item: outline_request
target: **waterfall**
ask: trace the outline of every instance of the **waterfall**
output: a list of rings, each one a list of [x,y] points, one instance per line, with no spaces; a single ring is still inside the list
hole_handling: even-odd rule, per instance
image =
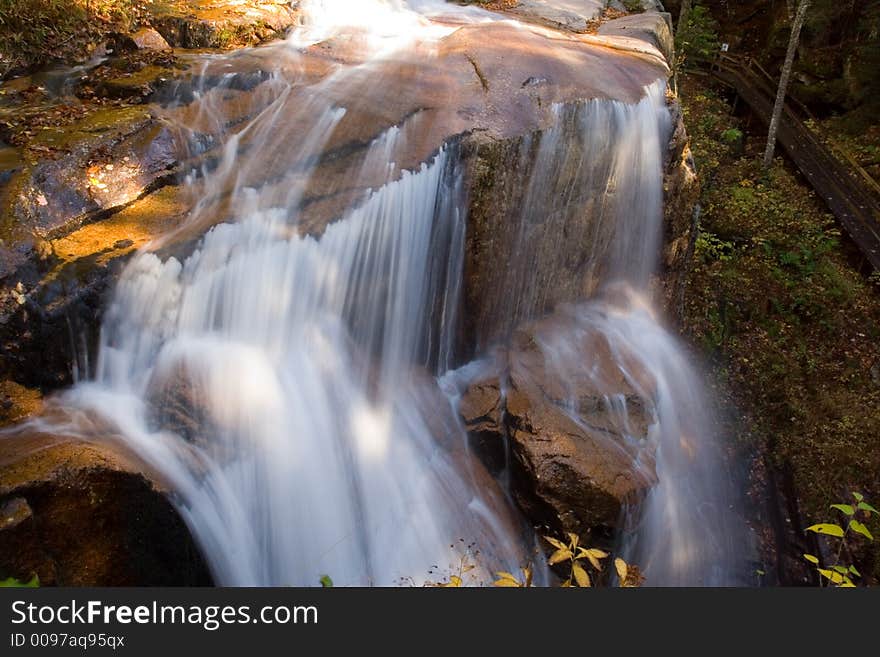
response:
[[[160,241],[133,257],[120,277],[103,321],[95,376],[55,400],[71,418],[64,431],[89,435],[84,417],[100,419],[101,434],[116,436],[160,477],[201,548],[219,585],[316,585],[324,573],[342,585],[386,585],[427,581],[467,559],[477,563],[472,580],[486,583],[498,569],[516,572],[530,557],[533,538],[502,489],[470,455],[445,374],[458,365],[468,194],[456,145],[446,145],[420,165],[406,168],[399,158],[419,119],[385,129],[355,152],[340,147],[339,134],[351,130],[352,81],[377,85],[369,65],[411,39],[436,40],[460,23],[489,20],[485,11],[438,2],[304,0],[302,27],[272,53],[278,57],[243,119],[235,114],[235,56],[211,59],[191,90],[197,112],[169,105],[169,120],[177,120],[194,153],[220,143],[211,162],[189,180],[200,198],[182,231],[192,238]],[[642,390],[653,406],[650,438],[641,448],[655,456],[658,484],[643,503],[631,510],[623,548],[655,584],[726,583],[731,539],[721,518],[730,501],[699,380],[675,340],[660,326],[647,299],[661,244],[663,147],[669,130],[663,83],[657,82],[633,105],[607,99],[552,107],[549,128],[526,139],[522,147],[523,196],[512,219],[510,251],[499,256],[494,314],[505,330],[551,310],[546,292],[571,264],[553,255],[571,217],[591,213],[591,232],[573,237],[582,276],[574,297],[596,296],[575,309],[576,329],[603,334],[634,386],[645,384],[628,369],[635,358],[652,383]],[[351,29],[360,17],[366,43],[352,60],[312,83],[296,52]],[[549,361],[590,370],[589,354],[566,354],[574,335],[560,333],[540,343]],[[345,189],[324,179],[330,169]]]
[[[664,145],[668,141],[670,117],[665,102],[665,84],[660,80],[645,88],[643,98],[636,104],[600,99],[551,107],[551,127],[523,138],[512,159],[516,166],[503,193],[508,212],[491,226],[493,243],[501,265],[486,272],[485,295],[475,312],[478,316],[475,329],[477,349],[484,350],[497,340],[505,338],[517,324],[551,311],[558,301],[576,301],[593,294],[605,281],[626,281],[638,289],[644,289],[655,272],[661,247],[663,192],[662,186]]]
[[[618,551],[630,563],[638,565],[650,586],[739,585],[748,584],[749,543],[732,476],[717,443],[711,407],[700,376],[676,338],[662,327],[648,299],[629,286],[612,286],[608,293],[594,300],[568,308],[562,330],[552,327],[535,335],[551,379],[570,390],[566,405],[570,417],[580,424],[590,423],[578,410],[578,391],[585,381],[590,388],[605,392],[604,409],[612,426],[618,427],[627,438],[635,469],[657,480],[645,499],[625,509]],[[631,417],[631,406],[617,383],[621,377],[640,400],[646,400],[647,435],[641,437],[638,425],[642,417]],[[583,352],[584,343],[599,348],[594,357]]]
[[[568,392],[565,411],[576,423],[588,428],[592,419],[579,410],[578,393],[584,387],[605,392],[603,411],[627,439],[623,448],[633,455],[634,468],[657,482],[645,499],[626,508],[619,548],[627,559],[640,566],[650,585],[733,585],[748,582],[749,543],[732,475],[717,440],[712,409],[702,380],[679,341],[665,329],[651,293],[662,244],[664,153],[671,129],[663,81],[646,88],[644,98],[636,104],[597,100],[554,108],[554,126],[523,141],[518,150],[514,188],[522,189],[506,219],[514,228],[512,238],[498,246],[498,263],[487,286],[499,293],[484,304],[485,321],[477,325],[480,353],[494,342],[505,340],[515,327],[551,312],[559,302],[574,302],[556,310],[564,319],[534,335],[551,381]],[[617,380],[623,380],[647,404],[648,436],[639,437]]]

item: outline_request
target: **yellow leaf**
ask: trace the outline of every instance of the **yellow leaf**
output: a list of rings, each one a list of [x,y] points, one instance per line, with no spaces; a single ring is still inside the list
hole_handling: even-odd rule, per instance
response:
[[[554,547],[558,549],[562,549],[566,547],[562,542],[554,538],[548,536],[544,536],[544,539]]]
[[[590,579],[588,574],[585,569],[578,564],[579,563],[574,563],[572,567],[572,573],[577,584],[581,587],[590,587],[591,585]]]
[[[576,548],[578,544],[579,539],[577,535],[573,533],[570,532],[566,535],[568,535],[570,541],[570,545],[572,548]]]
[[[533,575],[531,567],[527,566],[527,567],[522,568],[524,579],[524,587],[531,587]]]
[[[560,562],[571,559],[572,555],[571,551],[567,547],[563,547],[552,554],[548,561],[549,565],[553,565]]]
[[[569,580],[567,580],[560,585],[560,587],[564,588],[571,587],[571,581]]]
[[[521,587],[524,585],[512,574],[505,571],[500,571],[496,573],[499,579],[494,582],[494,586],[499,587]]]
[[[460,577],[455,575],[452,575],[449,582],[443,586],[450,587],[461,587],[462,581]]]
[[[825,577],[833,583],[838,585],[843,584],[846,579],[840,574],[831,570],[827,569],[823,569],[819,568],[821,569],[817,569],[820,574]]]
[[[597,549],[590,549],[585,551],[585,555],[588,559],[593,567],[598,571],[602,571],[602,566],[599,560],[600,558],[604,558],[608,556],[607,553]]]
[[[622,586],[625,586],[627,578],[628,572],[628,565],[624,560],[620,558],[616,558],[614,562],[615,568]]]

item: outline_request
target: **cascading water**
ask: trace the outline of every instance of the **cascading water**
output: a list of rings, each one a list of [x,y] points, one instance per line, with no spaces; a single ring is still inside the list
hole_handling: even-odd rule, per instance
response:
[[[677,586],[698,585],[721,586],[747,584],[749,553],[747,535],[739,513],[733,481],[713,436],[712,414],[699,377],[677,340],[662,327],[647,299],[630,286],[611,286],[596,300],[563,310],[564,321],[538,333],[535,337],[550,377],[572,391],[565,404],[568,415],[582,426],[591,419],[579,412],[577,392],[586,380],[588,388],[605,392],[604,409],[613,424],[626,436],[635,468],[656,481],[645,499],[626,510],[619,542],[621,554],[631,563],[638,564],[651,586]],[[622,378],[639,399],[648,401],[639,417],[631,417],[627,396],[620,392],[618,380]],[[648,423],[646,436],[641,437],[638,425],[643,413]],[[596,349],[594,357],[584,355],[584,344]]]
[[[663,162],[670,127],[663,83],[659,81],[646,89],[644,99],[635,105],[599,100],[555,109],[555,126],[520,145],[520,186],[525,192],[517,205],[518,231],[502,259],[509,264],[493,273],[499,301],[486,334],[502,340],[516,325],[549,312],[548,294],[559,291],[560,279],[574,281],[570,296],[577,299],[590,289],[594,298],[560,311],[564,319],[533,336],[544,358],[547,378],[571,392],[564,404],[571,419],[586,427],[591,419],[578,411],[578,389],[584,386],[605,392],[604,411],[627,438],[636,469],[657,482],[645,500],[627,509],[620,546],[629,561],[640,565],[650,585],[733,585],[747,582],[748,542],[731,476],[713,434],[712,412],[701,381],[678,341],[664,329],[650,300],[650,288],[660,254],[663,213]],[[612,382],[620,375],[647,405],[648,437],[637,438],[624,396]],[[579,230],[583,215],[591,217],[588,229],[571,251],[558,239]],[[565,261],[574,254],[577,264]]]
[[[225,143],[196,184],[201,196],[184,231],[204,232],[189,255],[170,256],[157,245],[133,258],[120,279],[103,324],[95,379],[78,385],[57,401],[71,416],[94,415],[168,482],[178,508],[205,553],[218,583],[229,585],[314,585],[325,572],[340,584],[393,584],[408,576],[421,582],[433,568],[453,566],[462,556],[459,544],[476,546],[482,553],[483,581],[495,570],[516,571],[528,558],[530,542],[504,495],[497,494],[465,448],[466,438],[435,378],[454,364],[464,254],[466,197],[455,147],[446,147],[415,170],[399,172],[401,147],[419,121],[386,130],[358,154],[337,152],[335,140],[352,108],[340,100],[359,84],[380,84],[369,65],[416,37],[426,42],[451,32],[450,21],[490,21],[486,12],[430,0],[411,2],[303,1],[304,24],[277,53],[280,62],[252,104],[259,112],[237,123],[228,59],[210,60],[195,90],[198,112],[182,129],[199,149],[219,134]],[[597,263],[591,275],[605,292],[625,283],[627,291],[577,309],[577,327],[604,334],[624,371],[634,357],[650,376],[654,423],[646,449],[656,454],[658,485],[632,517],[626,548],[655,584],[726,583],[727,527],[704,519],[729,502],[696,380],[674,340],[663,331],[643,301],[659,248],[662,195],[662,148],[668,128],[663,86],[658,82],[634,105],[604,100],[554,110],[553,125],[540,136],[528,176],[514,250],[521,268],[502,271],[498,297],[510,306],[506,326],[547,311],[540,289],[551,282],[529,275],[554,270],[544,255],[529,256],[540,223],[551,238],[554,217],[585,210],[586,195],[597,219],[586,257]],[[315,84],[299,66],[296,50],[342,32],[359,16],[367,36],[350,65],[339,64]],[[346,209],[315,238],[304,227],[306,211],[343,195]],[[547,336],[542,345],[548,359],[563,362],[572,334]],[[344,167],[346,190],[322,188],[323,170]],[[71,420],[67,432],[84,433],[84,427]]]
[[[283,212],[253,212],[238,223],[215,226],[185,263],[144,253],[126,270],[105,323],[96,384],[77,389],[78,404],[111,413],[138,454],[170,477],[179,503],[221,583],[314,585],[322,572],[345,584],[390,584],[403,576],[424,576],[431,565],[455,562],[449,543],[463,536],[504,552],[503,532],[493,537],[494,517],[481,517],[479,496],[436,440],[434,423],[444,422],[441,412],[427,408],[426,383],[410,368],[445,361],[457,298],[447,292],[448,281],[458,278],[463,227],[456,203],[455,177],[444,151],[427,166],[384,187],[344,219],[330,226],[321,238],[286,237]],[[432,267],[431,253],[450,253],[442,268]],[[433,330],[427,329],[434,307],[440,311]]]

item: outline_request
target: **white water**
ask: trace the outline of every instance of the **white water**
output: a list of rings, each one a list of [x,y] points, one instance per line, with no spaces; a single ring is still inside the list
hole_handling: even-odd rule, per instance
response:
[[[183,263],[144,254],[126,270],[104,327],[96,385],[79,388],[80,403],[113,410],[120,425],[147,413],[145,398],[163,407],[166,393],[183,384],[201,410],[197,448],[177,436],[148,431],[149,421],[126,438],[144,458],[166,472],[169,456],[178,467],[172,472],[182,507],[220,582],[233,585],[276,584],[313,585],[324,572],[341,584],[391,584],[401,577],[425,577],[431,564],[453,565],[457,556],[448,547],[460,537],[494,543],[491,518],[480,518],[480,499],[437,443],[419,397],[424,386],[408,368],[430,358],[446,358],[448,331],[438,325],[439,342],[428,349],[421,343],[432,302],[443,297],[446,280],[458,278],[456,258],[433,281],[429,255],[434,249],[461,253],[462,219],[438,197],[455,191],[444,185],[445,154],[441,153],[433,163],[389,185],[320,238],[278,238],[284,215],[256,211],[235,225],[223,224],[208,232],[199,250]],[[442,303],[442,318],[452,318],[453,303]]]
[[[552,380],[571,383],[571,397],[567,401],[568,413],[576,422],[589,424],[589,418],[578,415],[578,383],[588,382],[588,388],[605,392],[605,406],[613,425],[625,435],[635,468],[657,482],[643,502],[625,510],[618,548],[628,562],[639,565],[649,586],[726,586],[747,584],[748,541],[731,476],[714,435],[713,414],[701,379],[676,338],[661,326],[649,301],[629,285],[610,285],[599,298],[564,311],[570,316],[564,331],[549,330],[535,336]],[[632,418],[625,394],[617,385],[618,373],[647,406]],[[594,362],[578,348],[585,343],[606,345],[614,367],[610,371],[603,359],[606,349]],[[642,413],[648,422],[647,436],[642,437],[638,428]]]
[[[731,473],[717,440],[711,407],[704,384],[678,340],[664,328],[651,296],[662,244],[664,155],[671,127],[665,100],[665,86],[660,80],[646,89],[644,98],[634,105],[599,99],[569,107],[555,107],[556,125],[521,145],[518,183],[525,191],[518,208],[517,236],[511,253],[498,258],[506,263],[495,272],[494,284],[499,290],[494,311],[503,335],[525,321],[548,312],[547,296],[561,283],[557,276],[570,277],[576,274],[560,265],[560,238],[579,226],[579,213],[588,212],[592,218],[587,248],[577,255],[590,264],[582,270],[598,283],[593,298],[561,312],[568,316],[561,329],[535,336],[553,380],[572,390],[567,412],[577,423],[591,424],[577,413],[579,388],[606,391],[605,409],[627,439],[635,469],[646,469],[645,478],[659,481],[644,501],[626,510],[619,545],[629,562],[639,565],[651,586],[742,584],[747,576],[748,542]],[[646,404],[645,414],[650,424],[646,439],[638,436],[621,391],[615,389],[615,376],[604,367],[605,349],[598,354],[584,353],[583,344],[607,344],[614,368]]]
[[[315,585],[325,572],[338,584],[396,584],[406,577],[421,583],[431,570],[455,569],[465,545],[482,551],[482,582],[495,570],[517,571],[530,546],[505,499],[492,491],[464,449],[465,439],[434,379],[452,365],[466,221],[454,152],[442,151],[418,170],[397,177],[394,161],[403,133],[394,127],[373,142],[360,161],[362,175],[384,170],[384,184],[314,239],[298,233],[299,207],[315,166],[308,163],[325,150],[347,109],[331,100],[350,74],[344,67],[313,87],[307,104],[293,99],[280,72],[271,82],[262,112],[226,141],[215,170],[205,173],[202,199],[191,220],[214,219],[215,199],[227,193],[230,221],[211,227],[191,254],[181,259],[142,252],[126,267],[104,321],[95,379],[74,387],[59,403],[76,413],[94,414],[169,482],[176,504],[204,552],[217,582],[226,585]],[[615,310],[594,303],[581,309],[583,324],[636,353],[657,381],[654,440],[660,483],[631,521],[641,523],[628,548],[656,583],[698,583],[709,579],[696,574],[716,546],[692,503],[695,497],[718,505],[716,459],[696,380],[675,343],[644,308]],[[602,224],[613,224],[614,239],[594,254],[607,278],[643,292],[656,263],[660,231],[662,146],[667,128],[662,85],[657,84],[637,106],[594,100],[573,117],[557,112],[557,126],[543,136],[521,222],[525,227],[539,212],[564,139],[580,140],[578,178],[601,190]],[[382,57],[414,38],[435,39],[453,28],[427,20],[426,15],[452,15],[455,21],[486,20],[486,13],[429,0],[424,2],[313,0],[304,3],[306,22],[287,45],[297,48],[334,36],[363,32],[366,57]],[[538,310],[536,283],[524,279],[522,287],[498,292],[516,309],[511,321],[527,318]],[[673,442],[683,435],[706,447],[696,470]],[[228,118],[207,96],[199,103],[208,123],[222,127]],[[284,173],[270,185],[260,186],[260,175],[269,170]],[[548,350],[565,351],[566,336],[558,336]]]

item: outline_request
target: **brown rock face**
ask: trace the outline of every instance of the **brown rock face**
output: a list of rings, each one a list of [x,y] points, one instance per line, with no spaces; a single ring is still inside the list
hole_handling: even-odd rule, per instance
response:
[[[102,219],[127,206],[170,180],[178,163],[178,155],[171,130],[143,107],[110,107],[90,114],[71,125],[42,130],[28,145],[29,154],[7,180],[0,194],[0,281],[13,285],[20,281],[28,285],[29,269],[46,271],[55,260],[55,242],[85,224]],[[4,289],[0,293],[0,307],[4,301]]]
[[[124,455],[109,448],[75,440],[31,433],[2,437],[4,447],[0,461],[0,579],[11,577],[28,581],[36,573],[42,585],[82,586],[211,585],[210,575],[185,525],[157,485],[143,474],[137,465]]]
[[[53,251],[50,257],[19,269],[14,278],[8,278],[6,289],[0,288],[0,376],[28,386],[52,389],[70,382],[76,369],[85,374],[85,353],[93,353],[106,294],[130,254],[158,234],[178,224],[187,208],[186,195],[179,187],[167,186],[130,205],[104,221],[88,224],[53,242]]]
[[[215,80],[204,80],[229,124],[214,125],[183,76],[167,85],[178,106],[161,109],[154,104],[106,108],[60,129],[40,131],[27,148],[41,155],[34,161],[18,159],[12,150],[0,164],[0,199],[5,209],[0,224],[0,377],[47,388],[70,382],[71,332],[78,340],[84,326],[96,326],[110,269],[92,266],[117,244],[149,231],[130,221],[123,232],[69,264],[57,244],[83,225],[121,216],[129,205],[170,181],[185,167],[215,162],[219,128],[233,133],[262,111],[276,93],[265,91],[269,71],[278,70],[291,89],[272,145],[249,141],[259,130],[246,131],[239,145],[243,156],[256,147],[265,150],[259,158],[243,158],[235,178],[243,185],[258,187],[265,202],[277,195],[281,205],[291,189],[288,174],[303,163],[290,161],[289,152],[320,116],[309,103],[311,85],[328,76],[338,63],[358,56],[344,38],[317,45],[294,57],[275,47],[254,49],[216,67]],[[480,154],[465,185],[475,189],[513,163],[503,156],[517,153],[522,136],[547,128],[553,103],[573,103],[585,98],[617,98],[631,102],[638,100],[644,86],[666,73],[660,54],[613,48],[599,38],[498,24],[463,26],[424,52],[402,53],[352,73],[342,85],[328,85],[329,100],[348,110],[330,138],[304,193],[299,213],[299,230],[316,235],[367,192],[386,182],[382,167],[362,168],[362,156],[372,141],[394,125],[407,134],[406,147],[393,158],[400,170],[417,168],[445,145],[461,144],[462,151]],[[202,199],[205,209],[186,223],[185,233],[167,237],[165,242],[191,242],[213,224],[230,218],[230,189]],[[148,66],[137,74],[104,80],[101,87],[107,95],[138,99],[151,89],[156,72]],[[480,192],[484,210],[503,223],[515,204],[504,200],[512,180]],[[536,287],[571,292],[562,298],[581,297],[580,278],[543,275]],[[556,272],[585,267],[577,259],[583,245],[569,239],[567,256]],[[192,131],[190,145],[170,126],[173,122]],[[70,314],[61,298],[87,299]],[[484,300],[501,296],[491,280],[486,281]],[[29,366],[32,353],[52,353],[52,364],[43,356]],[[544,252],[553,252],[556,240],[544,241]],[[264,2],[280,12],[289,3]],[[205,64],[195,57],[192,76]],[[207,11],[210,3],[189,3]],[[222,9],[223,17],[236,9],[230,5]],[[52,274],[64,265],[64,276]]]
[[[664,178],[664,235],[662,261],[663,272],[662,276],[664,297],[667,313],[676,319],[681,317],[684,298],[684,288],[690,268],[697,235],[699,218],[697,206],[700,193],[700,184],[683,119],[680,105],[676,99],[669,106],[673,122],[673,133],[669,141]]]
[[[648,403],[635,391],[612,356],[603,337],[588,330],[573,330],[575,318],[565,310],[545,319],[517,329],[507,350],[496,352],[494,371],[471,382],[461,400],[459,412],[473,438],[474,446],[492,468],[504,462],[504,440],[509,442],[515,499],[533,522],[546,522],[559,529],[582,533],[615,527],[623,505],[637,501],[654,484],[653,457],[639,446],[650,424]],[[549,353],[540,344],[551,344],[555,335],[573,336],[563,353]],[[627,363],[629,372],[638,372],[636,363]]]
[[[674,41],[671,24],[671,16],[667,13],[648,12],[629,15],[602,24],[598,30],[598,34],[604,36],[613,36],[637,39],[650,43],[662,52],[667,61],[671,61],[674,50]]]

